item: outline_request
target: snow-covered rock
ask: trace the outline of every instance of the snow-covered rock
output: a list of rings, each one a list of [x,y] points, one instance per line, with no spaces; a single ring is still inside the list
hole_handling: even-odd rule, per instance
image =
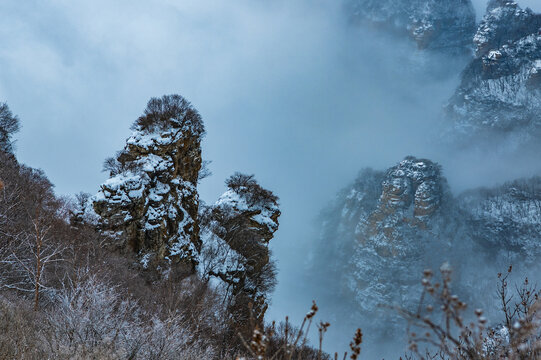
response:
[[[268,243],[273,237],[279,226],[278,219],[281,214],[278,205],[278,198],[269,191],[262,188],[252,176],[236,173],[226,181],[228,189],[213,206],[206,207],[202,215],[202,232],[203,248],[199,270],[203,277],[211,279],[226,288],[234,300],[229,306],[243,313],[247,310],[246,305],[251,301],[253,314],[257,321],[262,321],[268,302],[268,295],[274,283],[272,265]]]
[[[334,310],[347,318],[339,321],[355,321],[370,329],[374,335],[380,336],[402,334],[396,324],[400,321],[399,313],[379,305],[413,307],[418,298],[417,287],[423,268],[432,266],[438,268],[446,257],[432,254],[449,254],[456,242],[456,229],[458,225],[448,185],[439,165],[429,160],[409,156],[386,171],[362,170],[352,185],[343,190],[331,205],[323,213],[323,221],[320,238],[312,250],[310,273],[314,274],[322,291],[318,294],[323,306],[340,307]]]
[[[517,264],[530,265],[538,261],[541,254],[541,176],[527,179],[519,179],[494,188],[487,189],[485,188],[467,191],[458,197],[459,205],[467,215],[467,220],[469,224],[471,238],[482,247],[493,261],[501,260]]]
[[[521,9],[515,1],[501,0],[492,0],[474,38],[476,49],[476,56],[463,72],[461,84],[446,106],[446,112],[448,116],[452,140],[472,140],[477,142],[484,138],[493,139],[494,134],[516,138],[522,142],[539,138],[541,127],[541,76],[539,71],[541,59],[541,14],[536,14],[529,9]]]
[[[471,45],[471,37],[475,31],[475,14],[473,6],[470,0],[346,0],[347,11],[354,21],[385,28],[397,32],[407,34],[417,42],[419,48],[424,49],[443,50],[447,52],[467,52]]]
[[[181,262],[195,266],[201,246],[199,235],[198,212],[199,200],[196,187],[201,167],[201,139],[204,134],[204,128],[200,116],[187,100],[177,95],[150,99],[144,114],[134,123],[132,135],[127,139],[125,148],[107,162],[111,177],[101,187],[99,191],[91,200],[95,211],[100,217],[101,229],[117,238],[122,247],[131,249],[139,256],[144,267],[148,267],[150,263],[156,264],[163,259],[175,263]]]
[[[491,0],[488,4],[486,13],[478,27],[473,39],[476,46],[476,52],[477,56],[481,56],[492,50],[497,49],[508,43],[511,43],[531,34],[537,33],[541,27],[541,15],[535,14],[530,8],[522,9],[515,1],[505,0]]]
[[[466,302],[487,308],[493,298],[484,295],[493,292],[495,275],[510,265],[527,266],[539,261],[541,253],[541,178],[522,179],[491,189],[475,189],[454,197],[439,165],[428,160],[408,157],[386,171],[363,170],[352,184],[339,193],[334,202],[322,212],[320,235],[311,250],[309,273],[318,283],[311,286],[319,290],[317,297],[324,307],[331,307],[340,321],[351,321],[363,324],[375,336],[403,336],[403,326],[398,324],[402,321],[397,311],[388,308],[394,306],[415,310],[419,299],[421,275],[426,268],[438,269],[442,263],[449,262],[453,269],[454,291]]]

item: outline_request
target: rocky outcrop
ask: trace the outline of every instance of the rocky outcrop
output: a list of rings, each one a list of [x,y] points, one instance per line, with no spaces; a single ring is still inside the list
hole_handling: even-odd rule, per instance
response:
[[[199,268],[204,277],[218,280],[224,289],[224,301],[234,316],[232,328],[237,329],[232,336],[237,337],[238,330],[249,335],[250,321],[255,320],[257,325],[262,325],[264,316],[268,306],[268,297],[275,284],[275,271],[268,245],[279,226],[278,219],[281,214],[278,205],[278,198],[271,192],[262,188],[252,176],[236,173],[226,181],[228,189],[213,206],[207,207],[202,217],[204,226],[202,227],[203,249]]]
[[[514,42],[526,36],[538,33],[541,27],[541,15],[533,13],[531,9],[522,9],[515,1],[505,0],[490,0],[487,7],[487,11],[481,22],[473,39],[476,48],[475,50],[478,57],[482,56],[493,50],[498,49],[504,45]]]
[[[262,321],[267,305],[267,297],[274,285],[274,270],[268,246],[279,226],[278,219],[281,214],[278,205],[278,198],[271,192],[262,188],[251,176],[237,173],[226,181],[228,189],[215,204],[206,210],[203,238],[204,245],[201,268],[201,272],[207,277],[213,277],[219,279],[230,289],[232,300],[231,306],[242,312],[248,310],[248,303],[252,303],[252,309],[254,317]],[[249,320],[247,319],[238,319],[238,321]]]
[[[325,307],[330,307],[336,316],[345,316],[339,320],[348,323],[368,323],[373,334],[388,335],[400,319],[396,313],[380,307],[380,304],[410,306],[415,304],[417,295],[414,290],[423,268],[431,265],[439,266],[438,261],[443,258],[432,254],[448,254],[457,241],[455,233],[457,222],[448,185],[439,165],[429,160],[409,156],[386,171],[362,170],[354,183],[340,193],[333,204],[322,213],[321,237],[314,247],[310,256],[313,266],[307,271],[318,280],[318,289],[324,289],[317,296]]]
[[[408,34],[417,44],[420,49],[443,50],[447,52],[468,52],[471,45],[471,38],[475,30],[475,14],[473,6],[470,0],[347,0],[347,12],[357,22],[385,28],[401,33]]]
[[[541,14],[535,14],[529,9],[522,10],[515,1],[499,0],[492,0],[474,38],[476,49],[476,56],[463,72],[461,84],[446,107],[453,140],[473,140],[477,142],[482,138],[494,139],[495,134],[507,137],[512,136],[522,143],[527,139],[535,139],[540,135],[541,127],[541,53]]]
[[[407,157],[397,165],[388,170],[382,183],[382,192],[377,207],[369,217],[370,228],[368,236],[391,245],[400,240],[403,226],[424,228],[429,225],[428,223],[432,215],[439,209],[442,199],[448,192],[446,180],[441,175],[440,166],[428,160],[411,157]]]
[[[97,195],[92,198],[94,211],[98,214],[101,229],[114,237],[120,246],[136,253],[144,267],[154,266],[164,260],[168,263],[183,263],[195,267],[201,246],[198,217],[199,200],[196,187],[202,163],[200,142],[204,133],[204,127],[200,116],[187,100],[177,95],[170,95],[151,99],[143,115],[134,123],[132,135],[127,139],[125,148],[117,154],[116,158],[107,160],[105,165],[111,176],[102,186]]]
[[[350,270],[346,276],[347,291],[355,300],[355,304],[364,311],[375,313],[390,322],[399,321],[395,315],[390,316],[386,311],[378,310],[378,304],[385,303],[389,304],[398,303],[408,306],[413,305],[416,300],[412,292],[405,290],[409,287],[413,288],[418,280],[418,273],[424,265],[435,263],[426,256],[432,248],[439,248],[444,252],[454,245],[455,240],[450,227],[456,225],[442,221],[447,214],[452,214],[452,200],[446,180],[442,175],[440,166],[432,161],[409,156],[395,166],[385,172],[380,184],[381,192],[377,201],[369,212],[359,218],[355,230],[355,240],[348,261]]]
[[[418,302],[419,279],[425,268],[438,269],[442,263],[449,262],[454,269],[454,290],[463,300],[483,306],[492,300],[483,295],[494,289],[493,276],[512,264],[516,266],[535,266],[541,255],[541,178],[519,180],[491,189],[474,189],[454,198],[439,165],[428,160],[408,157],[386,171],[363,170],[352,184],[339,193],[333,204],[322,212],[320,236],[311,250],[309,274],[318,280],[316,288],[322,290],[317,296],[325,307],[331,308],[334,316],[341,317],[339,321],[364,324],[376,336],[400,336],[404,325],[399,315],[380,305],[394,305],[414,309]]]

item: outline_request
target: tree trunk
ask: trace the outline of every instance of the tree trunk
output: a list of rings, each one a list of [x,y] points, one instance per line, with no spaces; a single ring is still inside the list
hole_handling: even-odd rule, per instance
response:
[[[39,210],[36,210],[37,215],[35,224],[36,238],[36,262],[35,285],[35,292],[34,307],[34,311],[37,311],[39,307],[39,292],[41,273],[41,254],[42,238],[40,229],[39,224]]]

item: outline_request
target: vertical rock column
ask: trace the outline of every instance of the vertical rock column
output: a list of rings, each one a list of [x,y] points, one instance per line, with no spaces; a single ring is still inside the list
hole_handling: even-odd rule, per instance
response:
[[[106,161],[111,176],[101,187],[100,191],[92,199],[95,212],[100,216],[100,224],[103,231],[118,239],[120,246],[137,254],[144,267],[155,266],[164,259],[170,264],[184,263],[195,269],[201,247],[198,217],[199,199],[196,187],[202,163],[200,142],[204,134],[204,127],[200,116],[187,100],[178,95],[171,95],[151,99],[143,115],[133,124],[133,134],[127,139],[125,148],[117,154],[116,158]]]

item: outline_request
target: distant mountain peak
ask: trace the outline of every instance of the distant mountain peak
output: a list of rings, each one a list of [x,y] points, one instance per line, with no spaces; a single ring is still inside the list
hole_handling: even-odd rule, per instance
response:
[[[461,83],[445,109],[449,121],[451,138],[460,142],[473,140],[477,142],[483,139],[489,140],[497,136],[515,140],[518,146],[522,143],[537,139],[541,134],[541,59],[541,14],[535,14],[531,9],[522,9],[515,1],[490,1],[486,14],[480,24],[474,38],[476,49],[476,56],[463,72]]]
[[[475,13],[471,0],[347,0],[347,6],[348,12],[354,21],[360,23],[387,29],[391,31],[406,34],[414,40],[420,49],[436,50],[459,53],[467,52],[471,46],[471,37],[475,31]]]
[[[418,301],[419,275],[427,268],[438,269],[443,262],[448,262],[454,269],[455,291],[465,300],[481,304],[488,300],[485,295],[493,286],[483,273],[478,272],[480,262],[495,273],[507,267],[510,262],[519,266],[533,266],[541,254],[541,177],[517,180],[489,189],[474,189],[453,197],[439,164],[432,161],[409,156],[385,171],[363,170],[351,185],[342,190],[331,205],[323,210],[319,241],[312,246],[311,270],[323,290],[318,296],[336,308],[334,315],[346,314],[345,322],[355,319],[367,323],[374,336],[397,336],[403,328],[398,324],[394,335],[390,325],[401,321],[400,316],[384,307],[398,304],[404,308],[414,309]],[[476,284],[473,292],[471,285]],[[336,294],[340,294],[338,303]]]

